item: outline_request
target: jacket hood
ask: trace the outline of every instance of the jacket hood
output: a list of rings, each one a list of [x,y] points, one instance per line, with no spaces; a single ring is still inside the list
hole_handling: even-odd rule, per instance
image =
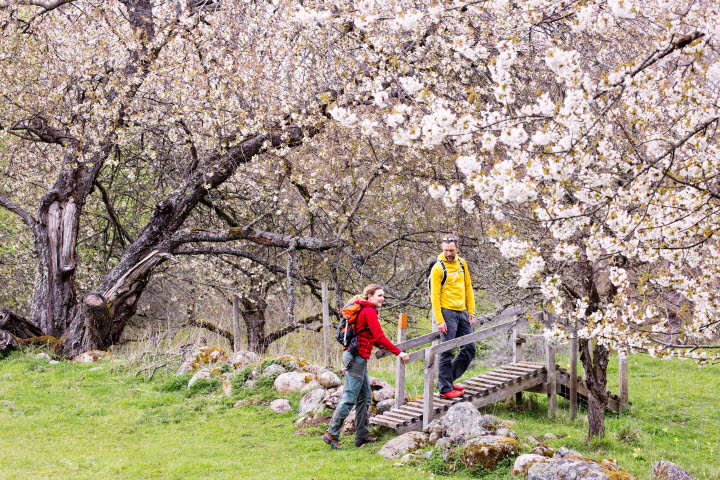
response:
[[[375,306],[371,303],[367,301],[361,300],[357,300],[355,303],[365,307],[370,307],[375,308]]]

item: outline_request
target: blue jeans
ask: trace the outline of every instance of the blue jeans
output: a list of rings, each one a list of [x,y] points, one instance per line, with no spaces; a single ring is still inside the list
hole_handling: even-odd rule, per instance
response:
[[[438,389],[442,394],[451,390],[454,381],[465,373],[471,362],[474,358],[476,350],[475,341],[461,347],[458,354],[455,358],[451,350],[447,351],[440,354],[439,365]],[[441,339],[443,342],[467,335],[473,332],[473,330],[469,323],[468,313],[465,311],[459,311],[442,308],[441,310],[443,318],[447,326],[447,334],[441,334]]]
[[[353,355],[348,351],[344,351],[342,360],[346,371],[345,388],[341,399],[334,413],[327,432],[334,438],[338,438],[344,422],[354,406],[356,411],[355,426],[355,440],[363,440],[369,437],[368,420],[368,411],[371,401],[371,394],[369,378],[367,371],[367,360],[358,355]]]

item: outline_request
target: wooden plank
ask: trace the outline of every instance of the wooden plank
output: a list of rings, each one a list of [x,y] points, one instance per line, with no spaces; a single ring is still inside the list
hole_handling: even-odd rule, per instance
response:
[[[517,320],[513,320],[496,325],[492,327],[483,329],[467,335],[443,342],[438,345],[431,347],[435,354],[439,354],[457,347],[490,337],[509,330],[518,324],[526,320],[519,319]]]
[[[619,401],[621,405],[626,406],[629,404],[629,387],[628,364],[628,357],[626,352],[618,352],[618,364],[619,386]]]
[[[548,411],[548,416],[552,418],[556,415],[557,406],[556,383],[556,366],[555,345],[549,341],[545,343],[547,379]]]
[[[574,420],[577,416],[578,405],[577,398],[578,385],[577,384],[577,371],[578,349],[578,340],[576,334],[574,333],[570,343],[571,354],[570,363],[569,394],[568,392],[570,403],[570,418]]]
[[[497,370],[489,372],[485,372],[484,375],[494,378],[497,378],[506,381],[513,382],[517,380],[518,376],[516,375],[504,373],[503,373]]]
[[[375,416],[369,420],[369,423],[375,424],[387,427],[393,429],[397,429],[399,425],[398,424],[398,423],[388,419],[381,416]]]
[[[467,385],[472,385],[491,390],[499,388],[500,385],[495,383],[491,383],[481,380],[477,378],[473,378],[475,379],[465,381],[466,386]]]
[[[395,398],[395,407],[401,407],[405,402],[405,391],[406,369],[406,365],[402,363],[401,359],[398,357],[395,362],[396,367],[395,386],[396,393]],[[397,343],[401,343],[406,340],[407,322],[407,314],[400,313],[398,321],[398,326]]]
[[[511,364],[503,367],[503,370],[511,371],[521,373],[538,373],[541,369],[537,368],[533,368],[526,366],[520,366]]]
[[[500,387],[504,385],[505,385],[506,382],[499,379],[488,376],[484,374],[478,377],[475,377],[475,380],[480,381],[482,381],[486,383]]]
[[[399,413],[392,411],[388,411],[383,414],[384,417],[390,420],[398,422],[400,424],[406,424],[412,422],[412,416]]]
[[[410,339],[396,345],[400,349],[403,351],[406,351],[419,346],[431,343],[432,341],[440,338],[440,332],[433,332],[431,333]],[[393,354],[386,349],[382,348],[377,350],[375,354],[378,359],[388,356]]]
[[[435,356],[432,348],[425,348],[424,373],[423,412],[423,429],[427,427],[434,417],[433,404],[432,396],[435,388],[435,372],[434,365],[436,356]]]

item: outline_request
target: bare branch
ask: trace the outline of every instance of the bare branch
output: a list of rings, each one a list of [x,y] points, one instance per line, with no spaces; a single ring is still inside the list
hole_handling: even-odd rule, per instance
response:
[[[124,238],[128,243],[132,243],[133,239],[121,224],[113,207],[108,196],[107,192],[100,182],[96,181],[95,185],[101,193],[102,198],[109,216],[113,224],[117,230],[120,234],[121,241],[124,247]]]
[[[3,195],[0,195],[0,205],[8,210],[13,213],[19,216],[28,227],[34,232],[36,227],[38,223],[30,214],[21,207],[8,198]]]
[[[169,239],[167,246],[168,251],[173,251],[180,245],[192,242],[210,242],[214,243],[238,240],[248,240],[261,245],[288,248],[295,244],[297,250],[323,251],[345,246],[346,242],[341,239],[331,239],[327,240],[314,237],[296,237],[288,235],[264,231],[258,229],[245,227],[236,227],[227,229],[210,231],[188,228],[180,230]]]

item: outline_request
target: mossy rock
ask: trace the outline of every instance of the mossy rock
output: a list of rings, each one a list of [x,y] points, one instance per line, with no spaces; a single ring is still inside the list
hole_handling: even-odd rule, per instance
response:
[[[495,470],[502,461],[516,455],[520,449],[519,443],[515,439],[494,435],[487,435],[470,439],[463,449],[462,456],[462,461],[464,466],[469,469],[476,469],[480,467],[490,470]]]

